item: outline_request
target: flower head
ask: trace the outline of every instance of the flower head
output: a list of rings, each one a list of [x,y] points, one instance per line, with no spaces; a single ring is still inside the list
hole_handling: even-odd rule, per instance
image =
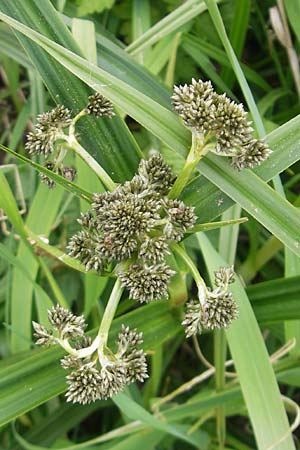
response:
[[[117,186],[114,192],[94,193],[91,211],[81,216],[78,221],[84,229],[72,237],[68,246],[70,255],[80,260],[85,266],[87,270],[94,269],[102,272],[109,264],[108,271],[115,270],[114,264],[130,260],[130,267],[125,270],[118,270],[123,285],[129,289],[131,298],[146,302],[167,296],[167,286],[174,272],[165,264],[166,257],[170,252],[171,243],[180,241],[184,235],[196,222],[194,208],[186,205],[180,200],[169,200],[167,195],[175,180],[171,170],[159,154],[154,154],[147,160],[141,160],[137,174],[129,181]]]
[[[193,79],[191,85],[174,86],[174,93],[172,97],[173,105],[175,110],[183,120],[184,125],[192,131],[193,135],[202,135],[205,141],[216,144],[210,146],[210,150],[221,156],[227,156],[231,157],[233,166],[238,169],[251,168],[258,165],[268,157],[271,151],[263,141],[254,139],[252,135],[253,131],[252,124],[249,120],[242,104],[238,104],[233,101],[224,94],[220,95],[215,92],[210,82],[197,81]]]
[[[195,300],[192,300],[187,303],[186,308],[184,319],[182,323],[185,329],[186,337],[191,337],[192,335],[201,334],[203,326],[201,321],[202,317],[202,308],[200,302]]]
[[[145,265],[143,266],[135,264],[130,266],[126,271],[120,272],[119,276],[123,286],[128,288],[130,296],[132,299],[147,303],[153,300],[157,300],[168,296],[168,291],[167,289],[170,279],[175,273],[167,264],[163,263],[161,264],[153,265],[149,266]]]
[[[236,303],[233,297],[231,292],[225,291],[219,288],[209,292],[206,299],[202,309],[203,310],[202,321],[203,325],[206,329],[213,330],[217,328],[226,328],[230,325],[233,320],[237,318],[238,314],[238,308]]]
[[[63,128],[69,126],[71,122],[70,111],[62,105],[59,105],[51,111],[41,114],[37,117],[37,123],[34,131],[29,133],[27,136],[27,141],[25,145],[26,150],[31,154],[42,154],[47,156],[54,151],[54,145],[60,134]]]
[[[67,402],[70,402],[84,404],[88,404],[102,398],[102,393],[101,389],[102,381],[101,373],[97,369],[88,364],[82,366],[78,369],[72,372],[66,377],[67,379],[68,389],[66,394]]]
[[[36,322],[32,321],[32,324],[35,332],[34,333],[34,337],[37,339],[36,342],[37,345],[41,345],[47,347],[48,347],[54,343],[55,343],[55,340],[53,336],[53,332],[47,329],[42,325]]]
[[[195,208],[187,205],[180,200],[175,199],[175,200],[168,199],[165,204],[166,211],[170,219],[170,223],[174,226],[181,229],[185,231],[193,227],[195,223],[197,218],[194,212]]]
[[[223,267],[215,272],[215,283],[217,287],[216,289],[212,290],[205,288],[205,296],[196,300],[192,300],[187,303],[185,316],[182,324],[185,328],[186,336],[189,337],[198,333],[200,334],[203,328],[210,330],[226,328],[238,317],[238,308],[237,304],[233,298],[232,293],[228,291],[228,286],[234,282],[234,273],[233,266],[228,267]]]
[[[218,270],[214,272],[215,278],[215,285],[218,287],[227,289],[228,285],[233,283],[234,281],[234,269],[233,265],[228,267],[222,267],[218,269]]]
[[[158,192],[163,195],[167,194],[171,188],[175,180],[175,178],[169,166],[165,164],[162,157],[159,153],[155,153],[149,160],[141,160],[138,169],[138,173],[140,177],[149,187],[151,189]]]
[[[95,117],[100,117],[105,116],[111,118],[115,115],[114,111],[113,110],[113,104],[106,98],[102,95],[98,93],[96,93],[90,96],[89,97],[89,102],[86,108],[87,113],[90,114],[97,116]]]
[[[156,237],[147,237],[142,243],[140,247],[138,256],[144,261],[147,262],[147,261],[154,264],[161,262],[165,259],[166,255],[170,254],[169,248],[167,240],[165,236],[160,236]]]
[[[88,231],[84,230],[72,236],[70,240],[68,245],[69,255],[79,260],[85,267],[87,271],[91,270],[95,270],[100,273],[103,269],[105,262],[101,253],[97,252],[96,248],[99,243],[97,236],[95,236],[95,233],[89,233]]]
[[[84,404],[94,402],[99,399],[107,399],[123,390],[125,386],[136,381],[143,382],[148,376],[147,371],[146,354],[139,346],[143,343],[142,334],[135,329],[131,330],[128,326],[123,325],[116,341],[116,351],[114,352],[108,347],[104,341],[97,341],[98,337],[92,342],[90,337],[82,333],[86,326],[82,316],[76,316],[66,309],[58,305],[48,310],[48,319],[54,331],[50,331],[40,324],[33,322],[37,344],[48,346],[54,344],[59,344],[69,353],[61,359],[61,367],[72,372],[66,377],[68,386],[66,397],[68,402]]]
[[[142,333],[138,333],[136,329],[132,330],[122,324],[122,329],[118,336],[117,342],[118,350],[116,356],[122,361],[125,372],[126,384],[129,384],[136,381],[136,380],[142,382],[148,377],[147,369],[146,356],[143,350],[138,348],[139,345],[143,343]]]
[[[38,115],[37,120],[36,128],[41,132],[49,131],[51,129],[60,129],[68,127],[71,123],[72,119],[71,118],[71,111],[63,105],[58,105],[53,109],[47,112]]]
[[[58,331],[60,337],[65,338],[76,338],[79,336],[83,336],[86,325],[85,321],[83,316],[76,316],[66,309],[59,305],[55,305],[48,312],[48,319],[53,328]]]

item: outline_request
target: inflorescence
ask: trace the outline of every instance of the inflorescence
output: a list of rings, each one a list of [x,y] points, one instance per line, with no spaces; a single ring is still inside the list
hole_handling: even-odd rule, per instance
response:
[[[169,199],[167,195],[175,180],[170,168],[163,160],[160,154],[155,154],[148,160],[141,160],[137,173],[132,179],[119,186],[111,193],[94,194],[94,200],[92,204],[92,210],[80,217],[79,222],[84,229],[72,237],[68,245],[70,255],[80,260],[85,266],[87,270],[93,269],[101,273],[105,269],[111,264],[118,263],[116,271],[124,287],[129,289],[130,297],[141,302],[148,302],[168,296],[168,283],[175,272],[168,266],[165,260],[170,253],[170,245],[174,242],[179,242],[187,231],[196,223],[196,217],[193,208],[176,199]]]
[[[56,305],[48,313],[48,319],[51,326],[51,330],[35,322],[33,324],[37,344],[47,346],[59,344],[67,351],[68,355],[62,358],[61,365],[64,369],[71,371],[67,378],[68,389],[66,395],[68,402],[85,404],[93,402],[99,399],[107,399],[121,391],[125,386],[137,381],[143,382],[148,377],[145,351],[139,348],[143,341],[142,334],[123,325],[115,343],[115,351],[113,351],[96,338],[93,343],[84,333],[86,326],[83,316],[76,316],[63,307]]]
[[[220,95],[215,92],[210,81],[204,82],[193,79],[191,85],[174,86],[174,93],[172,97],[174,109],[182,119],[185,126],[190,129],[196,137],[202,136],[205,142],[210,144],[209,149],[219,155],[224,156],[228,156],[232,158],[232,164],[236,169],[252,168],[258,165],[263,161],[268,158],[271,152],[266,143],[253,137],[253,129],[242,104],[238,104],[233,101],[224,94]]]
[[[42,155],[47,159],[44,164],[45,168],[65,178],[69,181],[74,181],[76,174],[76,168],[63,165],[63,160],[67,154],[68,146],[66,142],[66,137],[65,130],[69,128],[69,133],[79,118],[91,114],[97,117],[105,117],[112,118],[115,114],[113,110],[113,104],[99,93],[95,93],[89,97],[88,105],[76,116],[72,119],[71,111],[62,105],[59,105],[50,111],[41,114],[37,117],[37,121],[33,132],[28,133],[25,148],[31,155]],[[47,184],[49,188],[55,187],[56,183],[45,174],[41,172],[40,177],[43,183]]]
[[[223,328],[227,328],[238,315],[238,306],[233,298],[232,293],[228,291],[228,285],[234,282],[234,274],[233,267],[222,268],[215,272],[215,283],[216,287],[213,291],[205,287],[205,298],[199,298],[196,300],[192,300],[187,303],[185,317],[182,324],[185,328],[186,336],[189,337],[196,334],[200,334],[203,329],[211,330]]]
[[[198,144],[221,155],[232,156],[232,164],[239,169],[255,166],[268,157],[270,151],[264,143],[252,137],[252,129],[242,105],[237,105],[224,95],[214,93],[211,83],[193,80],[192,84],[176,87],[172,98],[175,109],[196,138],[184,167],[176,179],[160,154],[155,153],[147,160],[141,160],[137,172],[131,180],[117,186],[99,165],[98,175],[111,192],[94,193],[91,210],[80,216],[81,230],[70,239],[68,246],[69,255],[79,260],[87,271],[94,270],[101,274],[118,277],[104,313],[97,336],[93,341],[85,334],[86,324],[83,316],[76,316],[58,304],[47,313],[51,329],[33,321],[37,345],[49,346],[59,344],[68,354],[61,359],[61,367],[71,372],[67,376],[67,401],[84,404],[111,397],[119,392],[127,385],[136,381],[142,382],[148,377],[145,352],[139,347],[143,343],[142,334],[123,325],[113,348],[107,346],[109,331],[123,288],[127,288],[131,299],[144,303],[168,297],[168,286],[175,272],[168,264],[168,257],[174,249],[190,267],[198,287],[199,299],[188,301],[183,324],[187,338],[205,329],[226,328],[238,316],[238,307],[227,287],[233,282],[233,267],[220,269],[215,274],[215,290],[208,289],[195,266],[179,243],[187,232],[193,228],[197,218],[193,208],[177,198],[200,159],[207,151],[198,152]],[[96,93],[89,97],[89,103],[78,115],[71,119],[71,112],[63,106],[58,106],[51,111],[38,116],[35,132],[29,133],[26,148],[32,154],[46,156],[45,167],[72,182],[76,173],[75,169],[61,164],[69,148],[77,150],[82,157],[87,153],[76,140],[75,124],[81,117],[92,114],[98,117],[112,118],[114,114],[112,103],[100,94]],[[43,173],[40,178],[51,188],[56,184]]]

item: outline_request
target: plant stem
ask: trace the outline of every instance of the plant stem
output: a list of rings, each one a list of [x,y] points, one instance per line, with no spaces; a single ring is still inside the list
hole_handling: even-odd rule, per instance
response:
[[[124,289],[121,284],[121,281],[117,278],[109,299],[105,309],[101,323],[99,329],[97,337],[99,338],[99,342],[101,346],[106,346],[108,338],[109,330],[117,308],[120,299]]]
[[[123,291],[123,288],[121,284],[121,281],[117,278],[104,312],[100,325],[98,333],[91,345],[82,349],[77,350],[73,348],[70,344],[67,339],[58,339],[58,343],[64,348],[64,350],[70,354],[79,358],[83,358],[87,357],[91,355],[97,350],[102,354],[102,350],[107,344],[108,337],[111,324],[114,318],[117,307]]]
[[[68,141],[68,146],[78,154],[91,168],[97,175],[101,181],[109,191],[113,191],[116,187],[115,183],[107,173],[95,159],[81,146],[77,140],[74,135],[70,135]]]
[[[210,149],[205,145],[204,136],[196,136],[192,133],[192,145],[191,147],[183,168],[179,174],[176,180],[169,193],[169,198],[178,198],[188,182],[192,174],[200,160],[207,152]]]
[[[78,120],[88,114],[85,108],[77,114],[74,118],[69,128],[69,133],[68,137],[64,135],[64,140],[67,142],[68,147],[76,152],[89,166],[97,175],[101,181],[109,191],[113,191],[116,187],[116,185],[109,175],[107,173],[95,159],[80,145],[76,138],[76,131],[75,127]]]
[[[203,304],[205,301],[207,290],[207,288],[205,282],[201,276],[196,266],[185,250],[186,249],[182,248],[179,244],[173,244],[172,249],[179,255],[189,268],[196,284],[197,286],[198,292],[198,296],[201,304]]]
[[[216,391],[219,392],[223,391],[225,387],[225,364],[226,360],[227,344],[224,330],[215,330],[214,335],[214,363],[216,372],[215,373],[215,379]],[[219,406],[221,407],[216,408],[216,416],[217,432],[220,450],[224,449],[226,437],[226,417],[224,409],[224,406]]]

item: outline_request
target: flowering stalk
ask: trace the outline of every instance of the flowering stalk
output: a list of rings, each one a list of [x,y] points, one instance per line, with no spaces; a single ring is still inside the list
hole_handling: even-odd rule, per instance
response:
[[[169,198],[175,198],[179,197],[192,175],[195,169],[199,162],[207,153],[210,149],[209,145],[205,143],[208,141],[204,139],[203,135],[192,134],[192,144],[188,155],[185,162],[184,166],[180,172],[169,194]]]
[[[186,330],[186,336],[189,337],[202,332],[202,327],[211,330],[225,328],[229,326],[233,320],[237,318],[238,314],[238,308],[236,303],[231,294],[228,290],[228,286],[234,281],[234,276],[233,267],[225,268],[221,268],[215,272],[215,281],[216,289],[211,290],[207,287],[196,266],[183,248],[179,244],[174,244],[173,249],[183,260],[189,268],[198,288],[198,300],[191,300],[187,303],[187,307],[185,317],[182,323]]]
[[[205,282],[201,276],[196,266],[185,250],[186,249],[182,248],[179,244],[173,244],[172,249],[178,254],[188,267],[192,275],[197,287],[198,293],[198,297],[201,304],[204,304],[207,293],[207,288]]]
[[[119,278],[117,278],[109,299],[104,312],[99,329],[97,336],[99,343],[99,348],[103,347],[107,345],[108,337],[110,328],[118,306],[119,301],[122,295],[124,289]]]
[[[73,118],[71,118],[71,111],[61,105],[57,106],[52,110],[42,114],[37,117],[37,124],[34,132],[29,133],[27,137],[26,148],[31,154],[42,154],[47,158],[54,152],[54,157],[52,160],[48,159],[44,164],[48,169],[62,176],[70,181],[74,180],[77,171],[72,167],[64,167],[63,162],[68,149],[74,151],[89,165],[109,191],[113,191],[116,187],[115,183],[101,166],[78,142],[76,136],[76,123],[83,117],[90,114],[100,117],[106,116],[111,119],[114,115],[112,103],[100,94],[90,95],[88,105]],[[41,180],[51,188],[55,187],[55,183],[48,177],[41,173]],[[69,129],[68,134],[63,130]]]
[[[87,164],[96,174],[105,187],[110,191],[112,191],[116,188],[116,184],[98,162],[80,145],[76,138],[74,134],[70,134],[67,140],[67,144],[69,149],[74,150]]]

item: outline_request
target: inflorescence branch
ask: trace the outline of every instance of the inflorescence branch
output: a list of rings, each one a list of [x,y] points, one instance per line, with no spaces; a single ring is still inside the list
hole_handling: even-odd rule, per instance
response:
[[[236,169],[252,168],[258,165],[270,155],[271,151],[265,142],[253,137],[253,133],[252,122],[248,120],[247,115],[242,104],[238,104],[233,101],[224,94],[220,95],[215,92],[210,81],[205,82],[193,79],[191,84],[188,85],[174,86],[174,92],[172,98],[174,108],[181,118],[185,126],[192,131],[193,143],[190,155],[190,159],[194,159],[196,164],[209,150],[220,156],[226,156],[231,158],[232,164]],[[195,147],[194,141],[198,143]]]
[[[141,159],[136,173],[130,181],[116,185],[104,170],[77,141],[75,128],[78,120],[89,114],[110,118],[114,116],[113,106],[109,100],[97,93],[89,97],[89,104],[72,119],[70,111],[61,105],[51,111],[38,116],[35,132],[29,133],[26,147],[31,154],[55,155],[45,162],[46,167],[70,180],[74,179],[76,169],[62,165],[67,151],[71,149],[81,156],[97,174],[109,192],[94,194],[91,209],[78,219],[81,230],[70,239],[68,246],[69,255],[83,263],[87,271],[94,270],[101,274],[109,273],[117,278],[104,312],[97,336],[93,341],[85,334],[86,324],[83,316],[76,316],[66,309],[58,305],[47,312],[51,330],[33,321],[37,344],[48,346],[58,344],[68,353],[61,361],[62,368],[71,371],[67,378],[68,387],[67,400],[84,404],[100,399],[106,399],[119,392],[127,385],[135,381],[143,381],[148,377],[145,352],[139,347],[142,342],[142,334],[123,325],[113,348],[108,347],[109,334],[119,301],[125,288],[129,291],[129,297],[142,303],[168,298],[168,286],[175,272],[167,263],[168,256],[174,251],[184,261],[195,281],[198,291],[197,299],[188,301],[183,322],[187,338],[206,329],[227,328],[238,315],[238,307],[228,287],[234,280],[233,267],[222,268],[215,272],[215,289],[207,287],[194,262],[179,243],[187,233],[193,231],[197,218],[193,207],[187,205],[178,198],[188,182],[200,159],[210,151],[222,156],[231,156],[233,166],[239,169],[255,166],[267,158],[270,152],[266,144],[252,137],[252,127],[242,106],[215,92],[210,82],[192,80],[191,84],[174,88],[173,103],[175,109],[192,133],[192,145],[183,168],[176,178],[159,153],[152,154],[149,159]],[[42,174],[42,179],[52,188],[54,183]]]
[[[33,155],[44,155],[47,159],[44,164],[47,169],[66,178],[69,181],[74,181],[76,174],[76,168],[64,165],[63,161],[70,149],[79,155],[93,170],[107,189],[111,191],[115,189],[116,185],[112,179],[100,165],[79,143],[76,137],[75,125],[83,117],[92,114],[98,117],[107,117],[111,118],[115,115],[112,103],[100,94],[96,93],[89,97],[89,101],[87,106],[73,118],[71,116],[71,111],[62,105],[59,105],[50,111],[39,115],[37,121],[34,131],[28,134],[25,147],[28,152]],[[55,182],[44,174],[40,174],[41,180],[51,188],[55,187]]]

